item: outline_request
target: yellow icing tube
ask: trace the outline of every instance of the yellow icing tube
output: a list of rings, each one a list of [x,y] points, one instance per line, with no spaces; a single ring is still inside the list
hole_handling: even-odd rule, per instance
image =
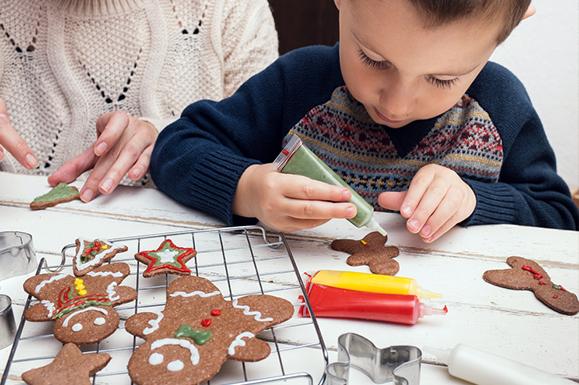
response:
[[[316,284],[358,291],[388,294],[414,295],[423,299],[431,299],[443,297],[441,295],[421,288],[418,284],[415,279],[410,278],[357,272],[326,270],[321,270],[314,274],[310,281]]]

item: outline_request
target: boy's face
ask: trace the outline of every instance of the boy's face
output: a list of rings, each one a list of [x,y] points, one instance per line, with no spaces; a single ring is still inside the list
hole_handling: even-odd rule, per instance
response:
[[[443,113],[456,104],[482,69],[496,47],[496,40],[502,23],[470,18],[435,27],[425,27],[423,19],[407,0],[336,0],[340,13],[340,55],[341,69],[346,85],[353,96],[364,105],[370,116],[376,123],[386,125],[392,128],[400,128],[415,120],[428,119]]]

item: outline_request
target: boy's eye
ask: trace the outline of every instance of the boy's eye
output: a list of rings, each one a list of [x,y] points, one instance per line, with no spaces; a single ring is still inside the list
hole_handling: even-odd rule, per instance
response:
[[[360,49],[358,51],[359,56],[363,63],[367,65],[372,68],[381,69],[385,69],[390,67],[390,63],[387,61],[378,61],[374,60],[369,57]]]
[[[444,88],[451,88],[458,80],[458,78],[451,79],[445,80],[439,79],[428,75],[427,79],[428,81],[437,87]]]

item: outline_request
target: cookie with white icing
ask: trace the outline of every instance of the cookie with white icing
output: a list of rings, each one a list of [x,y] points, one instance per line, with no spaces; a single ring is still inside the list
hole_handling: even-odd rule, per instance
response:
[[[270,345],[256,337],[257,333],[291,318],[294,312],[294,306],[284,299],[267,295],[253,295],[227,300],[211,282],[203,278],[192,276],[185,276],[172,281],[167,290],[167,302],[162,313],[139,313],[129,318],[125,324],[125,328],[129,333],[145,339],[145,343],[135,350],[128,364],[129,373],[133,382],[138,385],[151,385],[196,384],[203,383],[217,374],[227,358],[242,361],[256,361],[266,358],[270,353]]]
[[[128,250],[127,246],[114,244],[107,241],[98,239],[90,240],[80,238],[75,240],[76,246],[75,256],[73,258],[73,271],[75,276],[80,277],[109,261],[118,254]]]
[[[64,343],[86,344],[98,342],[112,334],[117,328],[119,324],[119,315],[113,307],[136,299],[136,292],[133,288],[119,285],[130,274],[130,267],[124,263],[114,263],[94,269],[81,278],[70,275],[54,273],[37,275],[26,280],[24,284],[25,291],[39,300],[26,309],[24,315],[27,321],[55,321],[54,334],[57,339]]]

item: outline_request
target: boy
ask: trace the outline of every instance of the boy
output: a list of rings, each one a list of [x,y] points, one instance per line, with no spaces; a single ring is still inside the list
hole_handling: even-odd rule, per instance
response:
[[[161,133],[152,157],[152,176],[160,189],[181,203],[211,213],[228,224],[241,223],[250,217],[281,231],[294,231],[319,225],[332,218],[349,218],[356,215],[347,190],[298,176],[280,174],[269,164],[282,148],[282,142],[288,131],[299,135],[304,143],[375,207],[399,211],[407,220],[407,229],[431,243],[456,225],[506,223],[576,229],[579,217],[566,185],[556,173],[554,156],[539,119],[522,85],[508,70],[487,61],[494,50],[522,19],[531,15],[530,0],[334,0],[340,11],[340,47],[309,47],[289,53],[244,84],[235,95],[220,102],[204,101],[192,104],[184,111],[182,118]]]

